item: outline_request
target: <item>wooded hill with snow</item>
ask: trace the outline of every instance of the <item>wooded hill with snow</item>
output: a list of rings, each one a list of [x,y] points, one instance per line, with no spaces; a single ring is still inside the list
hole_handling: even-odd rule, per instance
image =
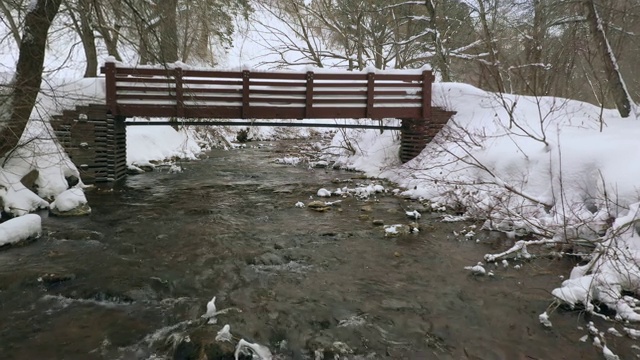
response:
[[[528,258],[533,253],[567,256],[568,252],[582,252],[586,264],[575,268],[567,279],[552,292],[557,301],[595,313],[601,303],[614,310],[622,330],[634,339],[638,337],[640,273],[640,243],[638,239],[640,165],[634,161],[640,156],[640,125],[633,100],[640,88],[634,59],[638,53],[637,29],[640,8],[635,1],[587,0],[578,5],[568,1],[450,1],[258,0],[250,2],[216,0],[194,4],[180,1],[144,2],[113,0],[100,3],[78,0],[0,2],[2,14],[0,49],[0,134],[3,140],[0,196],[5,214],[24,215],[55,200],[70,208],[87,201],[80,192],[82,181],[72,187],[68,179],[79,174],[52,137],[47,116],[78,102],[100,100],[103,82],[94,78],[100,60],[108,54],[129,63],[173,63],[177,61],[199,65],[286,67],[312,66],[356,70],[368,68],[417,68],[429,63],[442,81],[433,86],[433,103],[458,113],[420,156],[406,164],[398,163],[398,138],[390,131],[352,130],[337,133],[329,154],[342,166],[391,179],[407,189],[403,195],[461,211],[464,218],[485,220],[485,228],[502,231],[518,241],[513,248],[485,256],[485,264],[516,256]],[[176,131],[168,127],[141,133],[128,129],[128,163],[141,165],[177,155],[194,158],[202,149],[192,130]],[[0,244],[26,237],[39,231],[33,215],[14,227],[4,222]],[[45,71],[34,77],[40,67],[25,52],[40,44]],[[26,189],[19,180],[37,168],[37,194]],[[45,14],[52,22],[51,29],[24,25],[39,24]],[[604,354],[609,355],[604,334],[595,333]],[[550,325],[554,317],[540,309],[542,323]],[[36,81],[41,93],[26,103]]]

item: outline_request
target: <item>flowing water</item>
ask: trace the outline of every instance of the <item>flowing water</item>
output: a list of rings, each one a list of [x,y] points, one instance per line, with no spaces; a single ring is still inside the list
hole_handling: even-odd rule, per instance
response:
[[[441,213],[423,213],[419,233],[389,237],[373,220],[387,224],[409,224],[404,210],[423,209],[420,204],[384,192],[365,200],[348,196],[324,213],[294,206],[298,201],[309,202],[319,188],[353,187],[373,182],[353,172],[275,164],[274,159],[294,149],[295,141],[230,151],[214,150],[208,159],[183,164],[185,171],[175,174],[162,170],[131,177],[114,190],[89,190],[87,194],[94,213],[80,218],[43,217],[44,236],[28,244],[0,249],[0,358],[5,359],[232,359],[233,346],[214,342],[217,330],[229,323],[236,342],[240,338],[268,346],[278,359],[339,358],[396,359],[601,359],[592,344],[578,341],[585,333],[585,319],[578,313],[555,311],[551,330],[542,326],[537,319],[550,303],[550,292],[573,265],[569,260],[540,259],[522,264],[522,269],[496,267],[494,277],[472,276],[463,266],[474,265],[487,252],[501,252],[507,244],[501,237],[477,231],[478,242],[453,233],[478,224],[441,222]],[[214,295],[218,309],[217,324],[208,324],[200,317]],[[626,339],[611,339],[609,344],[622,355],[634,355]],[[377,181],[392,190],[392,185]]]

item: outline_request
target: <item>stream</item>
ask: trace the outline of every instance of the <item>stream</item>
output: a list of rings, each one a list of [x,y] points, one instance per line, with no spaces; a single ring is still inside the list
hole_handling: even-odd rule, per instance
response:
[[[537,317],[551,304],[551,292],[574,265],[570,260],[540,258],[533,261],[512,261],[508,268],[488,266],[495,276],[475,276],[463,268],[477,263],[485,253],[502,252],[510,242],[499,234],[479,231],[479,224],[470,222],[441,222],[443,213],[430,211],[422,204],[391,194],[394,185],[349,171],[278,164],[274,160],[301,150],[299,141],[251,143],[245,149],[211,151],[205,160],[180,163],[185,170],[176,174],[163,169],[131,177],[113,189],[89,189],[86,194],[93,211],[90,216],[73,218],[43,216],[43,235],[40,239],[0,250],[0,352],[2,359],[231,359],[239,338],[267,346],[277,359],[603,359],[591,342],[578,341],[586,333],[584,314],[558,309],[552,315],[553,328],[542,327]],[[322,212],[294,206],[298,202],[310,203],[320,188],[355,187],[377,183],[389,191],[363,198],[352,196],[322,199],[328,201],[342,200]],[[411,224],[405,211],[420,210],[419,232],[389,237],[381,224]],[[624,358],[634,358],[629,339],[612,337],[608,345]],[[214,295],[219,313],[215,325],[200,317]],[[227,323],[234,337],[233,343],[215,342],[216,333]],[[473,228],[474,237],[463,235]],[[601,331],[611,325],[599,323]]]

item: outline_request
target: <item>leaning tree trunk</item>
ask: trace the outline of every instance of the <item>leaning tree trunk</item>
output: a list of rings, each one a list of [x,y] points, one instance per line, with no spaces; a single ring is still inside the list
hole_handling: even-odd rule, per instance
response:
[[[84,77],[97,77],[98,61],[97,51],[95,41],[95,36],[91,18],[93,10],[90,0],[81,0],[79,3],[79,8],[81,12],[80,17],[79,32],[82,44],[85,52],[86,62]]]
[[[43,67],[48,30],[61,5],[62,0],[37,0],[25,16],[23,35],[21,39],[19,58],[17,63],[15,76],[9,96],[9,117],[4,117],[0,113],[0,156],[5,155],[16,146],[27,124],[41,86]]]
[[[590,31],[597,43],[597,47],[602,56],[605,68],[609,89],[621,117],[625,118],[630,116],[631,110],[631,99],[625,83],[620,72],[615,55],[610,45],[605,33],[600,16],[597,10],[596,5],[594,0],[588,0],[584,2],[587,20],[589,25]]]

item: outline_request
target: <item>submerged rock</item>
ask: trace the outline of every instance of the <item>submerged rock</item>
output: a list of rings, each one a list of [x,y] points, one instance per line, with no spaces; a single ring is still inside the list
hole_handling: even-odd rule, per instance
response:
[[[307,205],[308,208],[315,211],[322,212],[328,211],[331,207],[326,204],[325,202],[315,200],[317,201],[313,201],[308,204]]]
[[[276,254],[272,253],[269,252],[261,255],[255,258],[255,261],[254,261],[256,265],[280,265],[285,263],[285,260],[283,258]]]

